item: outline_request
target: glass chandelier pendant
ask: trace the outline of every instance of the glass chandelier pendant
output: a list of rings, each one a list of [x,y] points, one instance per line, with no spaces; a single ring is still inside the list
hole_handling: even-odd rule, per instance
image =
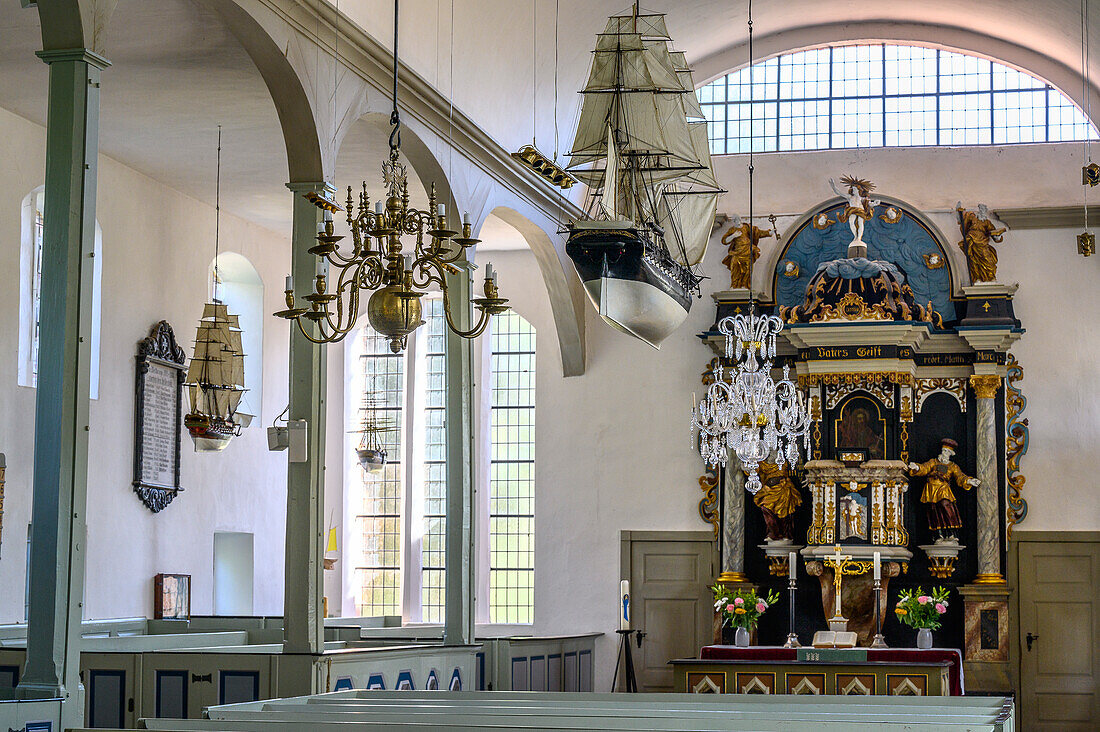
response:
[[[783,366],[783,378],[777,383],[770,374],[776,353],[776,337],[783,327],[782,320],[777,316],[757,315],[753,306],[748,315],[741,314],[723,318],[717,326],[725,338],[725,358],[735,364],[728,374],[721,364],[715,369],[713,382],[693,413],[691,423],[693,440],[698,435],[700,453],[709,467],[725,466],[730,450],[736,454],[747,474],[746,490],[754,494],[762,487],[758,474],[758,466],[774,452],[777,466],[796,463],[798,458],[798,438],[802,438],[804,447],[808,449],[810,419],[800,392],[789,376],[789,366]]]

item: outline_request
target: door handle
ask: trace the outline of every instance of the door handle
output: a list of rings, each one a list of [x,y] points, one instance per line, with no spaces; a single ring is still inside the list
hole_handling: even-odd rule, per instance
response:
[[[1037,634],[1033,635],[1032,633],[1028,632],[1025,639],[1027,646],[1027,650],[1029,653],[1032,649],[1032,645],[1034,641],[1039,639],[1039,636]]]
[[[191,683],[203,682],[212,683],[212,674],[199,675],[192,673]]]

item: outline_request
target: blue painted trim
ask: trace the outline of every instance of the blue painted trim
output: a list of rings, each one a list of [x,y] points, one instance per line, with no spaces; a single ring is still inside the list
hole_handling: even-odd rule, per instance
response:
[[[477,652],[475,655],[476,666],[478,682],[478,691],[486,691],[485,674],[485,652]]]
[[[89,670],[89,683],[87,692],[89,696],[89,708],[88,721],[90,725],[96,719],[95,706],[96,696],[94,690],[95,684],[99,677],[114,677],[119,679],[119,689],[120,693],[119,704],[118,728],[124,728],[126,704],[126,672],[122,670],[101,670]]]
[[[253,682],[252,702],[258,700],[259,696],[259,671],[226,671],[224,670],[219,672],[219,705],[226,703],[225,699],[226,681],[227,678],[250,678]]]
[[[425,690],[439,690],[439,679],[437,670],[432,667],[427,677],[425,684]],[[434,682],[434,688],[433,685],[433,680]]]
[[[350,690],[354,688],[354,683],[351,676],[338,677],[332,691],[337,691]]]
[[[155,718],[162,718],[161,709],[161,681],[165,678],[176,677],[180,678],[182,682],[183,697],[183,711],[184,715],[182,718],[186,719],[188,714],[189,689],[188,680],[188,672],[185,670],[163,670],[157,669],[155,676]]]
[[[379,673],[368,676],[367,689],[370,690],[385,690],[386,688],[383,675]]]
[[[462,689],[462,681],[460,668],[456,667],[453,672],[448,686],[448,690],[461,691]]]
[[[402,682],[408,682],[408,690],[415,690],[415,686],[412,675],[411,670],[403,670],[399,672],[395,685],[395,690],[402,690]]]

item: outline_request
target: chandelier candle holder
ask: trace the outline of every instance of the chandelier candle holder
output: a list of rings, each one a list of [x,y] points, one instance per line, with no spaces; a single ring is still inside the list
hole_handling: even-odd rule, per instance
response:
[[[317,244],[307,250],[338,272],[332,291],[327,274],[316,274],[311,294],[303,296],[309,307],[296,307],[293,278],[286,277],[286,309],[274,314],[297,323],[302,334],[313,343],[331,343],[343,340],[355,327],[359,317],[361,294],[371,292],[366,309],[371,328],[389,339],[391,351],[399,354],[407,344],[407,336],[423,324],[421,299],[432,286],[441,290],[448,329],[464,338],[476,338],[486,330],[491,316],[508,311],[507,299],[499,296],[496,275],[488,265],[483,286],[484,296],[471,301],[481,315],[468,330],[455,324],[447,276],[463,275],[463,269],[454,265],[461,260],[468,263],[479,240],[472,237],[469,215],[465,213],[461,233],[447,228],[444,203],[438,203],[434,183],[431,187],[428,208],[422,211],[410,206],[406,168],[400,160],[400,116],[397,102],[398,80],[398,1],[394,1],[394,18],[392,108],[389,159],[382,164],[383,184],[388,193],[385,201],[377,200],[372,211],[365,181],[355,211],[352,189],[349,185],[346,209],[323,196],[308,193],[305,197],[324,211],[317,230]],[[334,232],[333,214],[345,211],[352,240],[350,252],[341,250],[339,244],[345,237]],[[406,253],[402,237],[414,237],[411,252]],[[316,326],[308,329],[303,320]]]
[[[772,376],[772,367],[776,354],[776,337],[784,325],[778,316],[757,315],[753,306],[749,313],[725,317],[718,323],[718,329],[725,337],[725,359],[734,363],[729,373],[720,362],[705,396],[694,409],[691,422],[693,442],[698,434],[700,454],[710,467],[725,466],[730,450],[736,454],[747,475],[745,488],[754,495],[762,486],[758,473],[758,465],[774,453],[776,465],[781,468],[787,463],[794,465],[798,459],[798,438],[802,438],[804,447],[808,449],[810,420],[803,397],[790,377],[788,366],[784,365],[782,379],[776,383]]]

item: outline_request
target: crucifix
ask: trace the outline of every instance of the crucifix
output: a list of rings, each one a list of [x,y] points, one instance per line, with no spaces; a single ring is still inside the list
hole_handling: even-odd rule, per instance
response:
[[[842,554],[840,545],[835,545],[833,555],[822,558],[824,565],[834,569],[834,581],[835,605],[834,616],[828,620],[830,629],[840,631],[847,629],[847,619],[842,615],[841,604],[841,595],[843,576],[855,576],[868,571],[873,564],[868,561],[854,560],[851,555]]]

